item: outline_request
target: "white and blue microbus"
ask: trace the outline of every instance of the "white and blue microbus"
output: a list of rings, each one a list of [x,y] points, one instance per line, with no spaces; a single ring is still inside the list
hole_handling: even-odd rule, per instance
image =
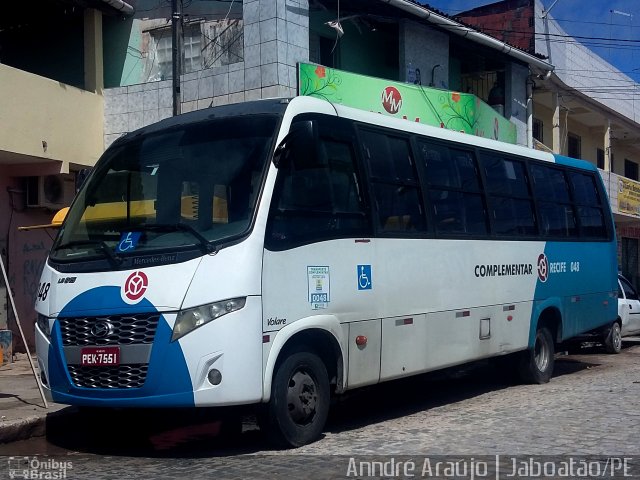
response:
[[[341,106],[306,96],[287,100],[266,100],[201,110],[165,120],[121,137],[102,156],[76,197],[48,256],[38,292],[36,342],[42,385],[55,402],[93,407],[207,407],[256,404],[271,439],[290,447],[317,440],[325,424],[331,396],[359,387],[491,357],[510,355],[525,381],[544,383],[552,377],[555,345],[590,331],[606,336],[617,317],[616,245],[611,212],[597,169],[585,162]]]

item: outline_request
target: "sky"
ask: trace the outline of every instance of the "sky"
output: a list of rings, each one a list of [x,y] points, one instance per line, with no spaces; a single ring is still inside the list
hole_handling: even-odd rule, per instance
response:
[[[546,8],[551,8],[550,14],[568,34],[574,37],[584,37],[577,40],[604,59],[640,83],[640,0],[541,0]],[[462,11],[493,3],[493,0],[419,0],[451,16]]]

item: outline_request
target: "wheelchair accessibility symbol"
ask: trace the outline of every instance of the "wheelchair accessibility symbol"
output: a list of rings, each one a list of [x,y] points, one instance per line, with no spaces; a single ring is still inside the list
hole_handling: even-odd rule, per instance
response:
[[[357,265],[358,281],[358,290],[368,290],[372,289],[372,278],[371,265]]]
[[[123,253],[131,250],[135,250],[136,248],[142,233],[140,232],[123,232],[121,235],[120,241],[116,249],[116,253]]]

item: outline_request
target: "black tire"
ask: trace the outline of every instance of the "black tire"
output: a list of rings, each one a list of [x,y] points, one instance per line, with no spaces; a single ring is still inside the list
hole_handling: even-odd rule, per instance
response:
[[[533,348],[527,350],[522,352],[519,364],[519,374],[521,379],[526,383],[541,384],[549,382],[553,373],[555,356],[554,343],[553,338],[548,328],[542,327],[537,330]]]
[[[622,346],[622,341],[621,328],[620,324],[616,320],[608,331],[604,339],[604,346],[607,353],[613,354],[617,354],[621,352]]]
[[[267,429],[266,433],[269,441],[278,447],[297,447],[311,443],[319,438],[325,425],[328,414],[330,401],[330,389],[326,367],[320,358],[314,354],[307,352],[298,352],[290,355],[279,365],[273,379],[271,391],[271,399],[265,410],[260,423],[261,427]]]

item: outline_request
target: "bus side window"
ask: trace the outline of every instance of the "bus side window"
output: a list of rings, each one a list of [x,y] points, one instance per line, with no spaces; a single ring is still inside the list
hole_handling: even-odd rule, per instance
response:
[[[379,228],[385,233],[420,233],[426,231],[426,222],[417,175],[408,140],[403,138],[366,130],[361,130],[364,154],[368,164],[373,195],[377,212]]]
[[[292,171],[285,181],[283,187],[281,201],[281,207],[288,210],[306,211],[327,212],[332,212],[330,192],[330,185],[327,173],[324,169],[319,168]]]
[[[575,172],[569,172],[569,181],[573,194],[574,201],[577,207],[578,217],[580,224],[581,235],[585,237],[601,238],[604,239],[608,236],[602,203],[597,189],[593,175]]]
[[[540,228],[542,235],[552,237],[577,237],[578,227],[573,208],[570,202],[569,186],[567,182],[563,171],[546,165],[531,164],[530,169],[532,177],[534,191],[537,198],[541,224]]]
[[[502,236],[533,236],[539,233],[525,165],[522,161],[505,158],[498,154],[486,152],[480,155],[480,163],[484,171],[489,204],[489,210],[492,223],[493,233]]]
[[[486,210],[480,190],[479,174],[475,157],[472,152],[459,149],[452,149],[439,145],[419,140],[418,145],[422,163],[426,171],[426,179],[429,192],[429,202],[435,225],[436,233],[446,235],[453,234],[486,235],[488,231]]]
[[[355,171],[353,149],[350,143],[322,138],[318,146],[318,163],[296,170],[293,162],[287,162],[279,170],[267,227],[265,242],[267,248],[279,250],[294,246],[332,238],[369,235],[370,231],[368,216],[365,212]]]

